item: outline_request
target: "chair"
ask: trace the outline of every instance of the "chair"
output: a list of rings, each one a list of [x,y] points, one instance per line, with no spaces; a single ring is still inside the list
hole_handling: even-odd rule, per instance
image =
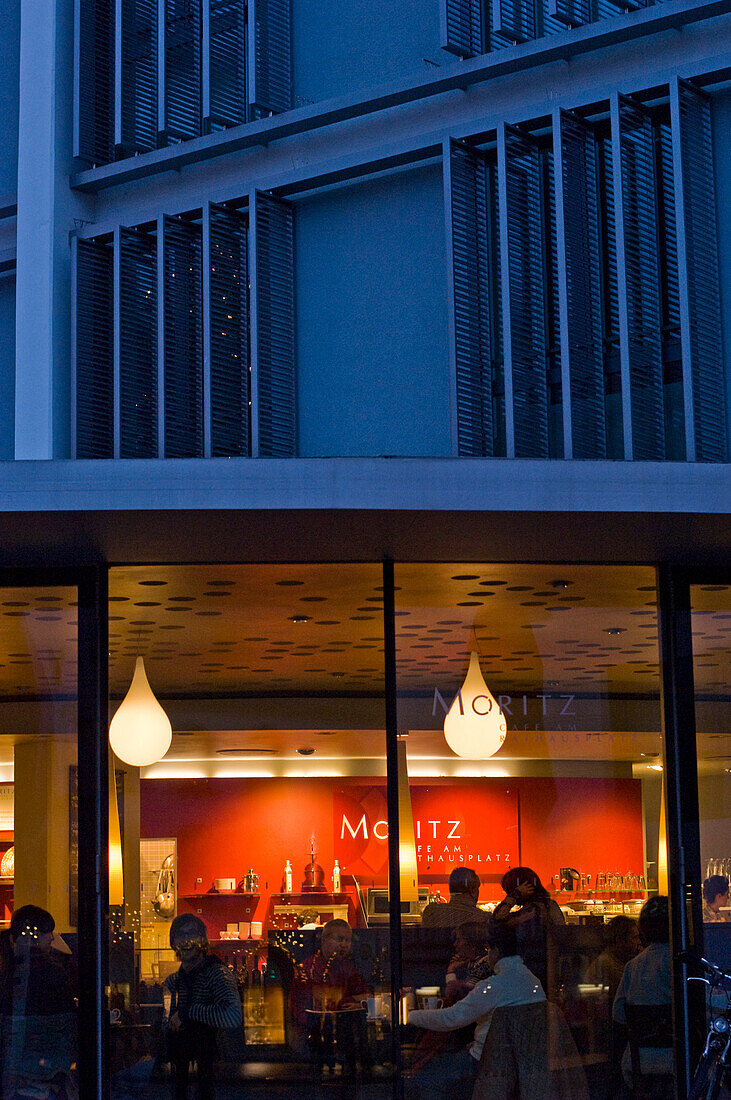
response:
[[[625,1009],[633,1085],[632,1094],[634,1100],[663,1100],[674,1096],[674,1078],[672,1013],[670,1004],[656,1005],[641,1005],[625,1003]]]
[[[471,1100],[585,1100],[589,1098],[582,1062],[568,1027],[559,1009],[549,1001],[538,1004],[502,1007],[494,1011],[485,1043]]]

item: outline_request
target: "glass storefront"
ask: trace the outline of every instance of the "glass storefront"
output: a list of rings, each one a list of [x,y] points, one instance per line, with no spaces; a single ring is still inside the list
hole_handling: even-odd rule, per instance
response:
[[[464,565],[406,565],[396,568],[396,640],[400,739],[406,754],[421,908],[427,902],[422,918],[404,917],[404,984],[417,1012],[402,1033],[408,1096],[418,1097],[431,1080],[456,1081],[468,1098],[478,1066],[488,1092],[502,1073],[510,1043],[496,1026],[485,1036],[485,983],[496,963],[485,951],[485,917],[507,932],[503,953],[518,951],[528,969],[519,974],[495,972],[508,988],[495,994],[512,1008],[547,999],[560,1023],[554,1042],[575,1053],[557,1087],[570,1096],[577,1060],[593,1097],[615,1097],[621,1086],[625,1005],[613,1009],[625,966],[640,950],[637,921],[649,896],[668,893],[662,806],[663,755],[660,719],[655,579],[652,569],[624,568]],[[656,992],[669,1003],[670,968],[666,920],[664,989]],[[444,1001],[445,1015],[421,1015],[420,1008]]]
[[[652,567],[458,563],[396,564],[388,591],[389,568],[375,564],[116,566],[109,571],[108,708],[115,755],[104,770],[108,726],[102,715],[103,754],[94,780],[87,747],[93,642],[81,640],[78,589],[68,585],[0,588],[0,701],[5,720],[0,770],[0,895],[5,946],[2,997],[3,1088],[34,1088],[50,1098],[97,1072],[116,1100],[156,1097],[212,1081],[216,1095],[403,1097],[487,1095],[529,1032],[558,1089],[585,1084],[591,1097],[615,1098],[631,1078],[648,1009],[658,1022],[653,1073],[672,1069],[671,949],[665,897],[678,895],[668,825],[656,576]],[[727,827],[729,586],[706,583],[690,586],[705,954],[730,970]],[[95,882],[85,830],[96,814],[110,849],[99,870],[107,940],[98,967],[91,947]],[[664,1096],[674,1095],[676,1077],[667,1073]],[[38,979],[52,992],[36,1004]],[[109,795],[92,803],[107,774]],[[35,923],[17,924],[26,905]]]

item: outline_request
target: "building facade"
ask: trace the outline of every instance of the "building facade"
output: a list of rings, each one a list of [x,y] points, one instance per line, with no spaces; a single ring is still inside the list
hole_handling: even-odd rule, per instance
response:
[[[435,944],[431,971],[414,939],[426,894],[444,893],[449,870],[466,861],[479,870],[483,905],[495,905],[505,871],[528,863],[557,896],[585,971],[599,951],[603,921],[636,913],[649,895],[669,893],[672,947],[729,953],[721,930],[703,926],[701,882],[728,873],[728,560],[731,304],[731,11],[726,0],[318,0],[7,0],[0,21],[0,508],[3,520],[0,706],[4,715],[3,781],[16,808],[5,823],[16,869],[5,910],[44,898],[69,940],[79,936],[82,1095],[156,1095],[171,1072],[157,1046],[172,913],[196,912],[237,976],[245,1018],[220,1059],[221,1088],[317,1096],[345,1083],[363,1097],[418,1093],[419,1035],[398,1020],[403,992],[445,982],[447,944]],[[300,868],[309,858],[327,873],[314,920],[345,914],[360,943],[364,1022],[338,1034],[334,1014],[318,1032],[293,994],[309,939],[295,940],[311,891],[278,886],[286,859]],[[161,762],[108,766],[107,720],[128,689],[138,656],[175,729],[172,750]],[[607,990],[569,995],[568,951],[555,950],[540,975],[564,1007],[594,1093],[610,1096]],[[448,751],[440,733],[474,653],[508,730],[496,756]],[[694,1059],[686,964],[673,963],[677,1095],[686,1096]],[[112,902],[105,859],[115,805],[122,818],[123,898]],[[251,1002],[260,960],[275,996]],[[175,888],[157,889],[168,855]]]

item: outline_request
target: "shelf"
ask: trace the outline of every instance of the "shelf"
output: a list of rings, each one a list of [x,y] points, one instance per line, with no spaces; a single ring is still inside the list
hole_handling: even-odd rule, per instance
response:
[[[261,895],[248,893],[237,891],[218,891],[216,892],[188,893],[179,893],[177,898],[189,901],[193,900],[200,901],[221,898],[234,899],[258,899]]]

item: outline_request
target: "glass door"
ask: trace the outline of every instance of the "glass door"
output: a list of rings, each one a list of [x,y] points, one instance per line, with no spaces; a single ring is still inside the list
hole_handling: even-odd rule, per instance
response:
[[[78,1087],[79,1049],[79,894],[86,886],[79,873],[79,839],[78,588],[69,577],[55,577],[52,584],[33,583],[15,575],[0,587],[0,990],[2,1096],[43,1096]]]

